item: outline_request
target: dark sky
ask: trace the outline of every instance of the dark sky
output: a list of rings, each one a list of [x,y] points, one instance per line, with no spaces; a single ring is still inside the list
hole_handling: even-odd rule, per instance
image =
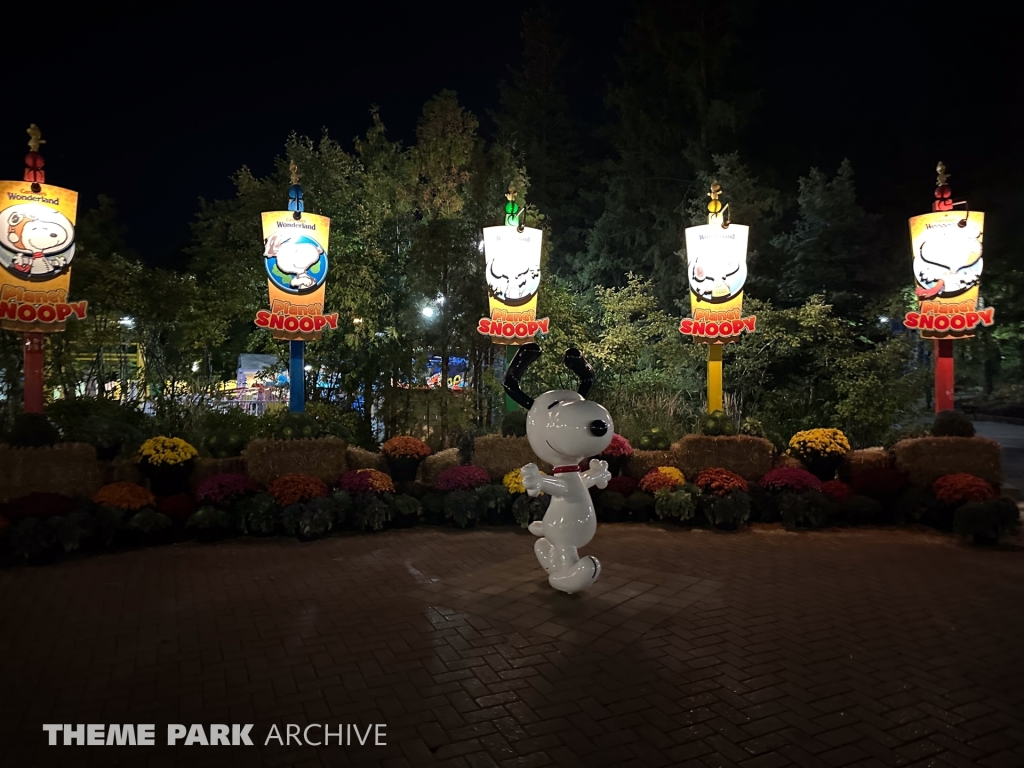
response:
[[[175,255],[188,241],[188,225],[200,200],[231,196],[230,175],[244,164],[265,174],[290,131],[317,136],[323,126],[344,143],[366,129],[370,104],[378,104],[395,137],[409,140],[422,104],[440,89],[452,88],[477,115],[497,106],[497,86],[520,57],[520,3],[291,3],[240,6],[178,3],[165,8],[77,10],[59,20],[49,15],[36,52],[26,46],[24,75],[7,80],[12,92],[0,117],[0,178],[20,178],[28,122],[43,128],[49,182],[81,191],[84,209],[102,192],[114,197],[128,227],[129,243],[153,262],[182,265]],[[754,2],[736,54],[737,77],[759,91],[761,102],[741,142],[745,155],[793,194],[797,176],[815,164],[832,172],[844,156],[853,160],[861,196],[868,209],[894,211],[901,217],[927,209],[938,158],[948,163],[955,196],[1021,213],[1024,164],[1018,147],[1024,127],[1020,11],[996,14],[992,5],[963,4],[950,13],[944,4]],[[603,120],[598,104],[633,4],[562,2],[553,4],[570,42],[573,97],[588,122]]]

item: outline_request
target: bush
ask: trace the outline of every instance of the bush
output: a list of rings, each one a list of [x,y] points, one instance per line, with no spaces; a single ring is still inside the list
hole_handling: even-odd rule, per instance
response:
[[[60,440],[60,434],[57,429],[43,414],[21,413],[15,417],[10,429],[5,437],[6,442],[15,447],[47,447],[52,446]]]
[[[78,397],[73,399],[63,398],[52,402],[46,409],[46,414],[59,431],[63,442],[86,443],[95,447],[100,457],[106,459],[113,458],[126,445],[136,444],[142,440],[148,426],[147,416],[136,407],[105,398]]]
[[[312,439],[322,437],[322,424],[308,414],[288,411],[284,411],[270,417],[264,431],[271,437],[278,440]]]
[[[639,449],[646,451],[659,451],[668,450],[672,443],[670,435],[659,427],[653,427],[643,432],[637,442]]]
[[[318,497],[324,497],[328,495],[327,485],[319,478],[311,475],[289,474],[281,477],[274,481],[268,489],[270,494],[282,508]]]
[[[259,433],[259,419],[238,408],[231,407],[224,410],[209,411],[201,416],[197,430],[200,445],[210,457],[220,459],[239,456],[248,443],[255,439]]]
[[[477,492],[470,490],[456,490],[447,494],[444,501],[444,512],[447,519],[451,520],[459,527],[467,527],[476,521],[479,516],[479,498]]]
[[[512,514],[515,521],[523,528],[528,528],[531,522],[541,520],[546,511],[551,498],[543,495],[538,497],[530,497],[526,495],[520,495],[512,502]]]
[[[811,473],[803,469],[792,467],[779,467],[768,472],[760,481],[761,486],[769,490],[798,493],[813,490],[821,490],[821,481]]]
[[[842,521],[851,525],[866,525],[880,522],[885,510],[882,504],[876,499],[861,495],[852,495],[844,499],[832,498],[838,502],[838,515]]]
[[[980,501],[973,501],[959,507],[954,514],[953,531],[960,535],[973,537],[976,544],[994,544],[1008,533],[1016,533],[1020,527],[1020,513],[1015,501],[1007,497],[1001,497]]]
[[[199,484],[197,491],[197,498],[202,503],[225,505],[231,504],[258,491],[260,486],[247,475],[240,473],[218,473],[207,477]]]
[[[818,490],[810,490],[800,493],[784,493],[779,496],[777,501],[782,521],[787,530],[795,530],[801,528],[819,528],[827,525],[827,515],[829,508],[829,500]]]
[[[699,427],[700,433],[706,436],[734,436],[737,432],[735,423],[730,416],[720,409],[713,412],[702,414],[699,420]]]
[[[655,514],[656,510],[655,505],[655,497],[649,493],[639,491],[630,495],[625,498],[625,505],[632,517],[639,518],[646,517]]]
[[[778,507],[775,495],[767,490],[761,485],[757,483],[749,483],[748,491],[751,501],[751,514],[750,518],[751,522],[771,523],[778,522],[780,518]]]
[[[186,527],[198,532],[211,533],[227,533],[233,528],[231,517],[227,511],[213,506],[203,506],[189,517]]]
[[[733,491],[740,491],[746,493],[748,489],[748,483],[739,475],[723,468],[710,468],[704,470],[697,475],[694,482],[701,490],[719,497],[724,496]]]
[[[339,487],[354,495],[359,494],[394,493],[395,489],[391,478],[385,473],[372,469],[359,469],[346,472],[340,477]]]
[[[604,490],[597,493],[593,496],[595,508],[595,512],[600,520],[604,522],[615,521],[623,514],[627,513],[626,504],[626,496],[621,492]]]
[[[126,527],[141,534],[154,535],[170,529],[173,524],[171,518],[164,514],[151,510],[144,510],[131,516],[127,522]]]
[[[941,477],[935,480],[932,485],[932,490],[936,498],[944,504],[957,505],[973,501],[985,501],[994,497],[995,493],[992,487],[984,480],[973,475],[965,473],[958,473]]]
[[[393,514],[407,517],[420,517],[422,512],[422,506],[419,500],[407,494],[398,494],[393,497],[392,502],[392,506]]]
[[[742,423],[740,430],[740,434],[742,435],[766,439],[767,437],[764,427],[761,421],[752,417],[747,417]]]
[[[332,499],[323,497],[315,497],[303,503],[293,504],[282,510],[281,516],[282,528],[290,535],[295,535],[303,539],[310,540],[318,538],[331,530],[336,522],[335,506]]]
[[[50,518],[47,522],[55,545],[62,549],[65,554],[80,549],[82,542],[92,534],[93,528],[93,521],[90,515],[83,512],[76,512],[65,517],[63,516]]]
[[[707,509],[709,521],[715,528],[732,529],[748,521],[751,513],[751,503],[750,496],[743,490],[733,489],[723,495],[717,496]]]
[[[685,478],[683,474],[678,468],[663,466],[651,470],[642,478],[639,484],[640,489],[645,492],[651,494],[655,493],[663,488],[672,489],[682,486],[685,482]]]
[[[490,483],[490,476],[484,469],[470,465],[462,465],[444,469],[438,476],[435,486],[442,491],[460,491],[473,490]]]
[[[655,502],[654,509],[657,516],[662,520],[671,518],[681,521],[688,521],[695,517],[697,509],[697,503],[695,497],[686,490],[672,490],[668,488],[662,488],[655,493]]]
[[[44,558],[50,551],[54,543],[54,533],[52,528],[48,526],[47,522],[36,518],[25,518],[19,523],[13,526],[10,534],[9,545],[10,550],[15,559],[24,562],[33,562]]]
[[[137,484],[125,481],[105,485],[92,496],[92,501],[99,505],[125,510],[137,510],[155,505],[155,498],[149,490]]]
[[[386,494],[372,493],[353,493],[351,511],[349,516],[353,527],[357,530],[364,530],[368,529],[378,531],[383,529],[386,523],[390,521],[392,516],[392,507],[385,498]]]
[[[976,432],[974,425],[969,417],[964,413],[953,410],[944,410],[937,413],[931,428],[931,435],[937,437],[974,437]]]
[[[237,515],[241,529],[244,533],[252,535],[269,535],[274,532],[279,521],[278,505],[269,493],[262,492],[241,500],[237,505]]]
[[[500,516],[511,508],[513,496],[503,484],[489,484],[479,487],[477,491],[480,516],[485,519],[492,516]]]
[[[505,412],[502,418],[501,427],[501,435],[508,437],[526,437],[526,412],[522,410],[518,410]]]
[[[314,401],[306,404],[304,414],[307,420],[312,422],[314,426],[314,431],[318,437],[335,437],[351,443],[358,435],[362,439],[362,434],[365,430],[361,414],[326,402]]]

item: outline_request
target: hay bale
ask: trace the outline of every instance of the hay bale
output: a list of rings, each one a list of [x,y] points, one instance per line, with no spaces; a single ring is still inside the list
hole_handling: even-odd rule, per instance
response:
[[[472,464],[480,467],[487,471],[493,483],[498,482],[510,471],[530,463],[536,463],[540,470],[549,474],[553,471],[551,465],[538,459],[533,452],[526,437],[508,437],[496,435],[486,435],[475,439]]]
[[[137,464],[132,461],[113,461],[111,462],[102,462],[102,470],[103,476],[102,485],[125,481],[145,486],[146,482],[141,473]]]
[[[52,447],[20,448],[4,444],[0,445],[0,465],[3,469],[3,480],[0,484],[0,502],[7,502],[32,493],[55,493],[73,497],[89,497],[103,485],[103,472],[94,447],[88,444],[76,443],[64,443]]]
[[[221,459],[205,458],[199,458],[195,461],[189,481],[190,489],[194,495],[203,480],[213,475],[223,473],[233,473],[246,474],[246,461],[241,457],[230,457]]]
[[[375,469],[385,473],[390,474],[386,458],[382,454],[365,450],[357,447],[349,447],[347,453],[348,468],[351,470],[360,469]]]
[[[857,476],[869,470],[892,468],[894,459],[892,453],[884,448],[876,447],[859,450],[854,450],[847,453],[838,471],[839,478],[845,482],[850,483]]]
[[[457,448],[450,448],[429,456],[419,465],[416,478],[418,484],[428,487],[434,487],[439,474],[446,469],[457,466],[462,462]]]
[[[967,473],[982,478],[996,487],[1002,483],[1001,446],[996,441],[980,437],[926,437],[902,440],[893,447],[896,468],[906,472],[914,485],[923,486],[929,485],[937,478],[948,474]]]
[[[723,468],[736,473],[748,480],[758,480],[773,467],[774,457],[774,445],[766,439],[744,435],[734,436],[720,436],[688,435],[673,445],[670,450],[676,457],[676,464],[687,478],[695,476],[702,470],[710,468]]]
[[[781,453],[775,458],[774,465],[775,468],[794,468],[807,470],[807,466],[803,462],[796,458],[785,453]]]
[[[242,455],[248,475],[265,487],[281,476],[294,473],[316,476],[328,483],[334,483],[348,468],[347,445],[344,440],[334,437],[315,439],[291,440],[258,439],[249,443]]]
[[[676,457],[671,450],[657,451],[636,450],[627,461],[623,473],[638,480],[643,478],[651,469],[663,466],[669,466],[679,468]]]

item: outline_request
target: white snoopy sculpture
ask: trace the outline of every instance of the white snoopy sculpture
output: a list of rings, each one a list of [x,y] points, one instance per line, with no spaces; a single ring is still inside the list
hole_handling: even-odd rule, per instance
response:
[[[596,516],[588,490],[593,485],[603,489],[611,478],[606,461],[590,460],[590,469],[581,472],[579,465],[586,457],[598,455],[609,445],[614,434],[614,426],[607,408],[585,399],[594,385],[595,374],[578,349],[571,348],[565,352],[564,363],[579,379],[578,391],[552,390],[533,400],[521,390],[519,380],[526,370],[541,354],[541,348],[533,342],[520,347],[510,365],[503,382],[505,390],[514,401],[527,409],[527,436],[534,454],[554,467],[552,477],[542,476],[536,464],[522,466],[523,485],[531,497],[543,492],[551,496],[551,502],[542,520],[530,524],[529,531],[540,538],[535,543],[534,550],[539,562],[548,574],[549,585],[568,594],[578,592],[595,583],[601,571],[600,562],[594,556],[580,557],[577,549],[589,543],[596,531]]]

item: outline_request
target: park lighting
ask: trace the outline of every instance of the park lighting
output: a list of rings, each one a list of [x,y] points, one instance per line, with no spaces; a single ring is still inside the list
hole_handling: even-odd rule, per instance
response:
[[[127,316],[120,318],[119,323],[122,326],[128,329],[133,329],[135,325],[135,319]]]
[[[304,368],[305,371],[308,372],[312,371],[312,366],[310,365],[305,365]]]
[[[906,328],[919,330],[922,338],[935,340],[935,412],[954,408],[953,340],[973,337],[976,328],[994,324],[994,307],[979,308],[979,287],[983,269],[982,248],[984,213],[969,210],[966,201],[953,202],[945,166],[941,161],[936,165],[937,177],[932,212],[909,218],[916,297],[919,303],[918,311],[908,312],[903,320]],[[962,206],[964,210],[953,210],[957,206]]]
[[[434,317],[435,311],[434,307],[427,305],[421,309],[423,317],[430,319]]]
[[[755,331],[756,317],[742,317],[743,291],[747,274],[746,260],[749,226],[731,223],[731,214],[727,216],[728,205],[723,206],[720,200],[721,188],[717,180],[710,185],[707,224],[685,228],[685,239],[688,279],[690,291],[692,317],[681,319],[680,333],[693,336],[694,342],[708,344],[708,412],[722,411],[722,350],[724,345],[739,340],[741,333]]]

